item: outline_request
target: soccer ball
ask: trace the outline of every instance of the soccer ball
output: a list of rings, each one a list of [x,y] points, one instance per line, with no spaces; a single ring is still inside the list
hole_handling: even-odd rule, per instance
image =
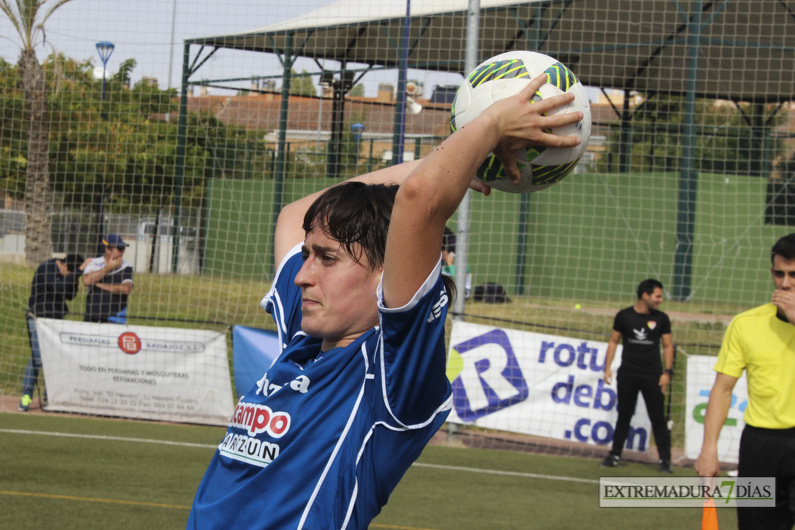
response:
[[[582,84],[567,67],[552,57],[540,53],[527,51],[515,51],[501,54],[484,61],[469,74],[458,90],[451,109],[450,127],[453,132],[478,116],[482,111],[495,102],[518,93],[534,78],[543,73],[547,73],[547,82],[534,94],[533,101],[537,101],[567,92],[572,92],[576,99],[568,105],[555,109],[552,114],[582,111],[583,119],[578,123],[552,129],[553,134],[568,136],[579,136],[583,142],[572,148],[548,148],[532,146],[517,155],[517,163],[521,173],[521,182],[517,185],[511,184],[499,159],[492,153],[477,170],[476,177],[494,189],[516,193],[528,193],[542,190],[563,179],[574,169],[585,151],[591,132],[591,114],[587,95]]]

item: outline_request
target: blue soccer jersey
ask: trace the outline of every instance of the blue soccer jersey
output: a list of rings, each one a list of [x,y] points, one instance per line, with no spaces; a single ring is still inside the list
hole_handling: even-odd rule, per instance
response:
[[[262,305],[276,320],[283,352],[254,387],[240,399],[226,433],[198,489],[189,518],[188,528],[366,528],[388,499],[400,479],[445,420],[451,407],[451,388],[445,374],[444,325],[449,301],[441,279],[439,263],[408,305],[394,309],[383,308],[383,296],[379,285],[380,324],[346,347],[320,352],[321,340],[301,333],[300,289],[293,282],[302,262],[299,245],[285,258]]]

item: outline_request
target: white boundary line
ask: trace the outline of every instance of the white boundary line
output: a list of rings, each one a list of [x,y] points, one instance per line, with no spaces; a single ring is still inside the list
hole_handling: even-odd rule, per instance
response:
[[[562,481],[583,483],[592,484],[598,484],[600,481],[593,479],[586,479],[573,477],[549,475],[530,473],[526,473],[505,471],[484,469],[472,468],[456,466],[441,465],[421,463],[414,463],[413,466],[422,467],[479,473],[492,474],[504,476],[513,476],[527,478],[531,478]]]
[[[191,443],[151,439],[130,438],[110,436],[79,434],[11,429],[0,429],[0,433],[27,435],[34,435],[101,440],[156,444],[174,446],[210,449],[217,449],[217,445]],[[420,463],[414,463],[413,466],[426,468],[498,475],[571,482],[594,484],[598,484],[599,480],[562,476],[483,469],[455,466]]]
[[[217,449],[218,445],[201,444],[150,439],[129,438],[110,436],[78,434],[38,431],[7,429],[0,429],[0,433],[31,435],[38,435],[88,439],[132,442],[180,446],[185,447],[208,448]]]

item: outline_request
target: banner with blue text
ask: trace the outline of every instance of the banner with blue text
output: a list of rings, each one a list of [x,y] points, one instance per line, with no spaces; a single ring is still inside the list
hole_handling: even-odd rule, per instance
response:
[[[455,321],[451,336],[447,374],[452,384],[454,405],[448,421],[487,428],[604,446],[611,444],[617,415],[617,398],[614,378],[611,386],[603,382],[607,343],[499,328]],[[651,437],[651,428],[643,399],[640,395],[625,447],[630,450],[646,451]],[[622,349],[619,345],[613,364],[614,374],[620,365]]]

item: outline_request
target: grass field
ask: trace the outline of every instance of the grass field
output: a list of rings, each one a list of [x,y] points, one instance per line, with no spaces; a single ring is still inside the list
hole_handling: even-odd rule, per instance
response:
[[[0,528],[183,528],[195,489],[220,438],[222,429],[68,417],[56,415],[34,416],[0,413]],[[656,468],[630,463],[616,471],[601,468],[591,459],[436,446],[427,449],[418,463],[409,472],[371,528],[442,529],[556,528],[697,528],[700,523],[700,509],[598,509],[596,481],[601,473],[656,476]],[[269,328],[272,323],[258,305],[269,284],[204,277],[137,274],[130,309],[132,324],[204,328],[220,331],[233,324]],[[616,308],[630,304],[630,300],[581,300],[582,310],[575,310],[567,300],[512,297],[512,304],[467,303],[468,322],[603,341],[607,340]],[[24,316],[33,271],[26,267],[0,263],[0,394],[17,396],[29,354]],[[665,302],[664,311],[698,313],[702,318],[673,318],[674,340],[685,353],[715,354],[726,326],[719,317],[734,314],[739,308]],[[684,446],[684,376],[674,380],[672,413],[675,421],[672,439],[674,449]],[[735,527],[734,510],[719,510],[721,522]],[[77,312],[84,307],[85,290],[70,305]],[[676,373],[684,375],[687,355],[679,355]],[[80,437],[33,434],[29,432],[72,434]],[[678,469],[679,474],[693,474],[692,469]],[[201,324],[197,321],[221,323],[216,325]],[[80,320],[78,314],[66,318]]]
[[[114,529],[118,528],[167,529],[184,527],[195,490],[224,430],[217,428],[47,415],[0,414],[0,528]],[[598,507],[598,476],[659,476],[655,467],[632,463],[610,470],[598,467],[598,460],[430,445],[406,475],[370,529],[558,529],[595,528],[626,529],[700,528],[701,509],[607,509]],[[718,510],[721,527],[735,527],[737,518],[732,508]],[[694,476],[693,469],[677,468],[676,475]]]

